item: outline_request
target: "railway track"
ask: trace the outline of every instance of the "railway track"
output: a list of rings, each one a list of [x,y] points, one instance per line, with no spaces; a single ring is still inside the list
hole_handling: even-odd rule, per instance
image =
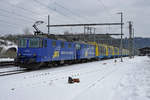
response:
[[[3,67],[1,67],[2,72],[1,70],[0,72],[0,76],[6,76],[16,74],[22,73],[29,72],[29,69],[28,71],[25,69],[17,69],[20,67],[12,66],[11,67],[8,65],[13,65],[14,64],[13,60],[12,62],[0,62],[0,67],[2,63]],[[43,68],[42,68],[39,70],[43,70],[47,69],[47,67]],[[62,66],[66,66],[64,65],[60,65],[56,67]],[[66,70],[64,70],[59,71],[62,72]],[[83,63],[79,63],[77,64],[81,64]],[[70,65],[75,65],[73,64],[72,64]],[[34,71],[33,69],[32,71]],[[93,62],[93,61],[92,60],[92,62]],[[85,62],[84,61],[84,63],[85,63]],[[49,66],[48,68],[49,69]],[[31,71],[31,70],[30,69],[30,71]]]
[[[0,76],[4,76],[16,74],[28,72],[24,69],[16,69],[18,70],[14,70],[2,71],[0,72]]]
[[[0,66],[4,66],[3,67],[5,66],[14,65],[14,61],[7,61],[3,62],[0,62]]]

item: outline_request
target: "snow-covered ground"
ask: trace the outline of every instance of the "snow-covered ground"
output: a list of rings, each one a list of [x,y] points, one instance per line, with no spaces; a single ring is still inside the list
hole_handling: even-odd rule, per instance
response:
[[[0,62],[5,62],[14,61],[14,59],[12,58],[0,58]]]
[[[24,68],[20,68],[15,66],[9,66],[7,67],[0,67],[0,73],[10,71],[20,70]]]
[[[72,65],[56,68],[52,68],[39,71],[36,71],[19,74],[8,76],[6,76],[0,77],[0,100],[150,100],[150,58],[146,57],[135,57],[134,59],[124,58],[124,62],[122,64],[118,58],[116,63],[114,60],[109,60],[93,62],[89,63]],[[80,83],[70,84],[67,83],[68,79],[68,75],[74,78],[78,78],[80,79]]]

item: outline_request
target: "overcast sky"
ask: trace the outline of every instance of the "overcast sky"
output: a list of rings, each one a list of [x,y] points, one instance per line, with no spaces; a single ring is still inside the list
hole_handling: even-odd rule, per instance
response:
[[[47,16],[49,13],[51,22],[49,23],[54,24],[59,24],[78,23],[97,23],[116,22],[120,22],[120,15],[115,13],[119,12],[123,12],[123,20],[125,24],[124,27],[124,31],[125,37],[128,36],[128,21],[133,21],[133,27],[135,28],[135,32],[136,36],[149,37],[150,37],[150,25],[149,27],[150,19],[150,0],[1,0],[0,3],[0,34],[22,34],[25,28],[29,28],[32,33],[33,31],[32,25],[33,25],[35,21],[40,20],[44,20],[45,24],[39,26],[39,27],[43,32],[47,32],[46,24],[47,24]],[[103,26],[99,27],[96,27],[96,33],[119,33],[120,31],[120,26]],[[70,27],[68,28],[51,28],[51,33],[54,34],[60,34],[65,31],[74,32],[83,32],[83,27]]]

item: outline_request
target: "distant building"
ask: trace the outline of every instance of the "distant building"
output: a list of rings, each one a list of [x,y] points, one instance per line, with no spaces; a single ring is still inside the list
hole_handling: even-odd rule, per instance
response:
[[[139,53],[141,56],[150,55],[150,47],[146,47],[139,49],[139,51],[141,53]]]

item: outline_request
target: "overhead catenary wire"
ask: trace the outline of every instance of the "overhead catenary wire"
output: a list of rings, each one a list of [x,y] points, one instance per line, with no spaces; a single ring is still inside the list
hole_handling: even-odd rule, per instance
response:
[[[110,19],[112,19],[111,15],[112,17],[112,15],[110,11],[105,5],[102,0],[97,0],[99,3],[98,4],[103,7],[103,8],[107,13],[108,14]]]
[[[106,7],[102,0],[96,0],[100,3],[97,4],[101,4],[102,7],[103,5],[104,10],[108,13],[110,21],[111,20],[114,18],[110,16],[112,16],[109,9],[107,8],[109,7]],[[118,29],[120,28],[116,29],[117,32]],[[122,26],[122,25],[121,24],[121,26]]]
[[[8,30],[8,28],[11,28],[11,30],[14,30],[14,29],[19,29],[19,26],[16,25],[14,25],[10,23],[6,23],[5,21],[2,21],[0,20],[0,23],[4,23],[3,26],[7,26],[7,30],[6,29],[3,29],[2,28],[0,29],[0,33],[2,33],[3,32],[4,33],[5,30],[6,32],[13,33],[13,32],[7,31]],[[2,26],[1,27],[2,27]]]
[[[12,23],[8,21],[0,20],[0,24],[2,22],[3,23],[15,26],[19,27],[17,26],[22,26],[22,24],[14,23]]]
[[[30,17],[26,17],[13,11],[12,12],[7,10],[3,9],[0,8],[1,13],[2,12],[5,12],[11,14],[17,15],[17,16],[28,19],[34,21],[36,21],[36,19]]]
[[[70,13],[75,16],[83,20],[89,21],[89,20],[82,16],[76,13],[65,7],[59,3],[55,2],[54,4],[60,7],[61,8],[62,8]]]
[[[18,28],[18,26],[10,24],[11,23],[7,23],[2,21],[0,23],[5,23],[2,25],[6,26],[4,25],[11,27],[12,28],[16,28],[14,29]]]
[[[17,21],[23,21],[25,23],[30,22],[28,23],[33,23],[37,20],[36,19],[28,17],[27,15],[27,17],[21,14],[16,13],[15,11],[11,11],[4,9],[0,8],[0,12],[4,12],[2,13],[0,13],[0,16],[5,18],[6,17],[13,20],[15,19]],[[9,27],[18,29],[18,27],[23,25],[22,23],[22,25],[15,23],[11,24],[13,23],[7,21],[1,20],[0,21],[0,22],[5,24],[2,24],[8,26],[7,29]],[[36,13],[34,12],[29,10],[22,7],[19,7],[8,2],[3,1],[1,2],[6,3],[13,7],[20,9],[23,11],[25,11],[31,14],[32,13]],[[14,15],[16,16],[11,16]]]
[[[1,12],[0,16],[5,17],[6,17],[10,18],[17,20],[20,20],[21,22],[21,20],[25,22],[28,22],[33,23],[35,21],[32,21],[25,19],[19,17],[19,18],[14,17],[12,18],[13,17],[11,16],[12,17],[5,15],[4,16]]]
[[[103,0],[97,0],[103,7],[106,11],[110,14],[109,10],[107,8],[102,1]]]
[[[51,10],[59,14],[60,15],[68,18],[69,17],[69,19],[73,19],[79,22],[79,23],[81,22],[63,13],[49,6],[45,4],[40,2],[41,1],[36,0],[32,0],[42,6]]]
[[[55,3],[57,2],[52,3],[55,4],[57,7],[64,8],[60,10],[59,8],[57,11],[57,9],[50,6],[49,6],[41,1],[39,0],[31,0],[33,1],[37,4],[41,6],[38,7],[42,6],[51,10],[57,13],[62,16],[65,16],[67,19],[68,20],[74,19],[74,21],[79,21],[80,24],[80,21],[76,19],[78,16],[78,18],[82,19],[87,20],[87,19],[83,17],[79,14],[69,9],[60,3],[59,2]],[[36,21],[38,20],[35,18],[33,18],[33,16],[30,17],[22,14],[21,12],[21,14],[16,12],[16,11],[9,10],[7,9],[8,10],[2,9],[0,7],[0,11],[3,12],[10,14],[12,14],[17,15],[14,17],[18,17],[18,21],[19,20],[24,20],[26,22],[27,21],[32,23]],[[9,3],[9,5],[11,5],[17,8],[22,10],[23,11],[27,11],[25,12],[31,13],[38,14],[36,12],[34,13],[34,10],[32,13],[32,10],[27,9],[17,5],[17,6],[13,4]],[[62,11],[64,10],[70,13],[71,14],[75,16],[68,17],[70,16],[66,14]],[[1,14],[0,15],[0,16],[9,17],[9,16]],[[105,4],[104,7],[105,8],[106,8]],[[102,1],[100,0],[99,0],[97,1]],[[15,18],[16,19],[17,21],[17,18]],[[76,18],[74,17],[76,16]]]
[[[31,14],[31,13],[34,14],[38,15],[39,13],[36,12],[25,8],[17,5],[15,5],[3,0],[2,2],[9,5],[14,7],[17,8],[21,9],[22,10]]]

